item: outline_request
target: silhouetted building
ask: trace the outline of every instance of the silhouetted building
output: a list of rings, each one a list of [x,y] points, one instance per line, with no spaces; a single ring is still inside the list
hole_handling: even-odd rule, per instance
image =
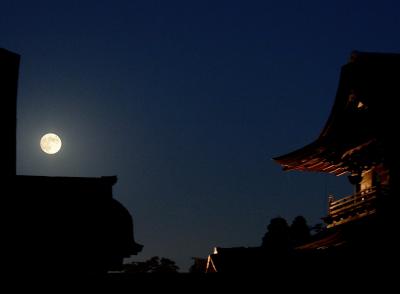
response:
[[[26,176],[16,175],[16,106],[18,73],[20,57],[16,54],[0,48],[0,96],[2,105],[0,118],[3,140],[0,149],[3,160],[0,179],[2,187],[0,202],[1,235],[0,270],[1,276],[7,275],[44,276],[53,275],[98,274],[120,268],[124,259],[141,251],[143,246],[134,241],[132,217],[126,208],[112,197],[112,188],[117,180],[116,176],[95,178]]]
[[[386,54],[354,52],[351,56],[350,62],[342,67],[336,98],[329,119],[317,140],[302,148],[286,155],[274,158],[286,170],[313,171],[331,173],[339,176],[347,174],[351,183],[355,188],[355,194],[337,200],[330,195],[328,215],[325,219],[329,227],[341,224],[370,215],[379,213],[379,209],[384,210],[393,201],[397,201],[394,196],[398,190],[399,168],[398,150],[400,146],[396,135],[398,126],[397,101],[400,97],[400,54]]]
[[[3,139],[0,145],[0,151],[2,155],[2,167],[0,170],[0,177],[16,175],[16,131],[17,87],[19,71],[20,56],[4,49],[0,48],[0,80],[1,100],[0,127]]]
[[[354,188],[354,194],[339,199],[329,196],[328,214],[324,219],[327,225],[327,229],[313,237],[309,243],[302,245],[297,249],[324,260],[320,266],[343,269],[347,266],[359,269],[364,266],[369,270],[376,269],[390,260],[395,263],[399,261],[399,242],[396,237],[399,226],[398,212],[399,206],[399,141],[397,137],[399,122],[397,102],[400,98],[400,54],[353,52],[348,63],[342,66],[336,97],[330,116],[319,137],[311,144],[285,155],[274,158],[286,171],[309,171],[331,173],[338,176],[347,175]]]

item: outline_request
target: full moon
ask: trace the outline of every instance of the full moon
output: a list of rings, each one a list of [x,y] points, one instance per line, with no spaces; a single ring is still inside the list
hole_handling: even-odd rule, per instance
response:
[[[47,153],[48,154],[54,154],[58,152],[61,148],[62,144],[61,140],[59,136],[53,133],[50,133],[43,135],[40,141],[40,146],[43,152]]]

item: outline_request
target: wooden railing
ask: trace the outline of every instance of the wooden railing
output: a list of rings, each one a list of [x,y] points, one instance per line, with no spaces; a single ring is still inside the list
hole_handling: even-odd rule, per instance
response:
[[[329,196],[329,200],[328,215],[333,219],[337,218],[341,216],[355,214],[353,213],[371,212],[375,210],[374,202],[376,198],[377,192],[375,187],[374,187],[364,190],[352,195],[336,200],[334,200],[333,196]]]

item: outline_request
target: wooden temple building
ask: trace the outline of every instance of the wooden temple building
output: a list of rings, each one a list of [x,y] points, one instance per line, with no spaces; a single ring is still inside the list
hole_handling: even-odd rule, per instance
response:
[[[400,54],[372,53],[355,51],[351,54],[349,62],[342,66],[335,101],[329,117],[319,137],[313,142],[288,154],[273,159],[286,171],[304,171],[330,173],[339,176],[347,176],[354,189],[354,194],[337,199],[329,195],[327,216],[323,218],[327,228],[313,238],[313,241],[298,248],[299,252],[307,252],[323,260],[320,265],[333,265],[342,270],[347,266],[360,269],[363,265],[370,271],[372,263],[382,265],[388,262],[398,263],[400,249],[397,235],[400,228],[399,200],[400,174],[399,156],[400,144],[398,138],[400,124],[398,102],[400,98]]]
[[[23,284],[21,277],[37,280],[43,278],[48,285],[53,277],[70,277],[76,275],[96,275],[120,268],[125,257],[138,254],[143,246],[135,242],[133,231],[133,220],[128,210],[112,196],[112,188],[117,180],[117,176],[110,176],[94,178],[84,177],[47,177],[16,174],[16,130],[17,90],[20,58],[18,54],[0,48],[0,94],[1,104],[0,127],[3,139],[0,145],[2,164],[0,171],[1,188],[0,193],[0,268],[1,284],[17,277],[19,286]]]
[[[274,285],[279,292],[286,288],[297,293],[300,289],[310,291],[336,291],[340,292],[382,290],[396,284],[398,273],[391,267],[397,267],[400,261],[400,242],[398,236],[400,230],[399,181],[400,173],[399,156],[400,144],[397,137],[400,131],[398,101],[400,97],[400,54],[353,52],[348,63],[342,66],[335,100],[329,117],[319,137],[313,142],[288,154],[273,159],[287,171],[303,171],[329,173],[339,176],[347,176],[354,189],[354,194],[335,199],[330,195],[327,215],[323,219],[326,225],[321,231],[313,235],[304,243],[292,246],[285,253],[274,252],[260,247],[250,248],[217,248],[209,255],[206,272],[213,273],[231,273],[250,276],[251,281],[264,285]],[[255,275],[262,276],[262,280],[253,279]]]
[[[342,67],[336,98],[329,118],[319,137],[312,143],[300,149],[279,157],[273,158],[287,171],[294,170],[332,173],[338,176],[347,175],[354,188],[355,194],[339,199],[329,198],[328,215],[325,220],[329,228],[371,215],[382,214],[394,202],[398,201],[397,193],[399,189],[399,142],[397,135],[399,127],[397,101],[400,97],[400,54],[388,54],[353,52],[349,62]]]

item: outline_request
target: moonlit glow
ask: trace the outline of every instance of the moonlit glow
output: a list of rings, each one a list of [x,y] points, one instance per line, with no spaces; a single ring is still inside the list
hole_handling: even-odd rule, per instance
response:
[[[48,154],[54,154],[58,152],[61,148],[62,144],[61,140],[59,136],[53,133],[50,133],[43,135],[40,141],[40,146],[43,152],[47,153]]]

